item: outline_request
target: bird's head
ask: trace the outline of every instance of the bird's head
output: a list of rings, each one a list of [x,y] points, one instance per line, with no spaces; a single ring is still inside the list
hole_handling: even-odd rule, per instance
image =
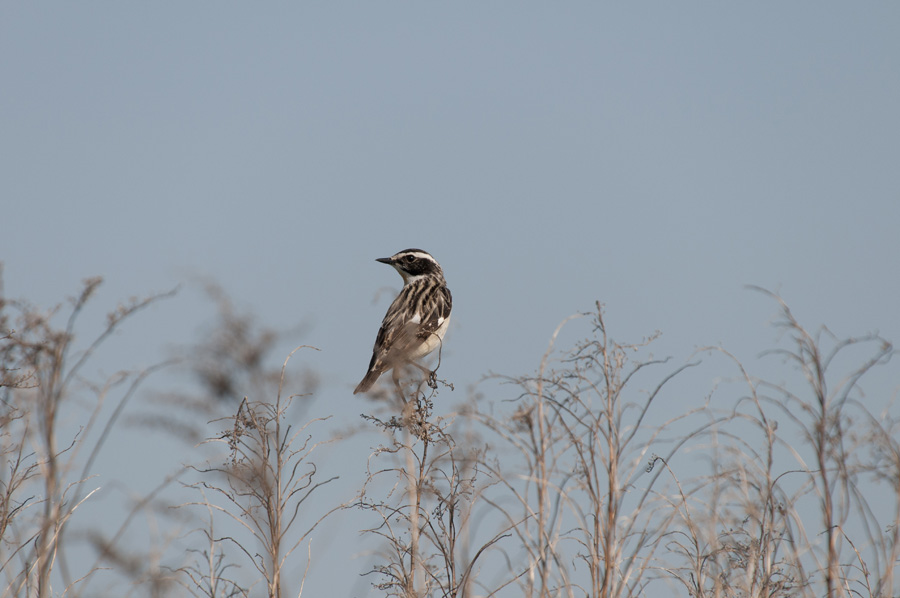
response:
[[[390,257],[386,258],[378,258],[376,261],[393,266],[403,278],[405,285],[417,280],[428,277],[438,277],[443,278],[443,273],[441,268],[437,261],[426,251],[419,249],[407,249],[397,253]]]

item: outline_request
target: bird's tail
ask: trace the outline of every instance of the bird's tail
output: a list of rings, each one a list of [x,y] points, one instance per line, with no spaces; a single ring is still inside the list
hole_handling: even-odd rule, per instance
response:
[[[373,369],[368,371],[365,376],[355,389],[353,394],[356,394],[368,391],[380,376],[382,372],[376,369]]]

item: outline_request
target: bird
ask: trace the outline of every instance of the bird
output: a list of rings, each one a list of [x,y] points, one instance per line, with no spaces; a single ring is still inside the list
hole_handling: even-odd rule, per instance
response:
[[[354,394],[368,391],[382,374],[393,369],[394,383],[398,384],[399,368],[409,364],[428,371],[416,362],[441,346],[449,324],[452,305],[452,297],[445,280],[442,268],[434,257],[424,250],[411,248],[399,252],[388,258],[379,258],[375,261],[393,266],[403,279],[404,286],[387,311],[377,335],[368,369],[363,379],[354,390]]]

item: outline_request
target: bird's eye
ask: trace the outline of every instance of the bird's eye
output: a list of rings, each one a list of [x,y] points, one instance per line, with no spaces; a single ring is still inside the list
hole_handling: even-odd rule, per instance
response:
[[[414,262],[416,258],[414,256],[410,255],[409,255],[404,258],[407,263],[412,263]]]

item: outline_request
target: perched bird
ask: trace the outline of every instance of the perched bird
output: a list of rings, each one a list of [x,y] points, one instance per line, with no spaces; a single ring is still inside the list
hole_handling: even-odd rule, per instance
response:
[[[353,393],[367,392],[382,374],[396,367],[411,364],[424,370],[416,361],[427,355],[440,346],[448,326],[451,311],[452,299],[440,265],[428,252],[418,249],[406,249],[388,258],[380,258],[376,260],[394,267],[404,280],[404,287],[388,309],[377,335],[371,360],[366,374]],[[399,373],[396,369],[393,375],[396,383]]]

